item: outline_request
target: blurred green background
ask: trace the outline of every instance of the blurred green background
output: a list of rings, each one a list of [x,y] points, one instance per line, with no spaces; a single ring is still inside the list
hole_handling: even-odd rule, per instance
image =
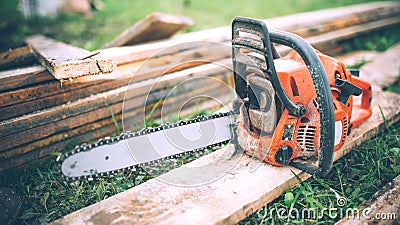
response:
[[[80,47],[90,50],[94,50],[99,48],[108,42],[125,29],[129,27],[135,22],[143,18],[150,13],[156,11],[180,15],[185,15],[190,17],[195,21],[195,25],[187,29],[185,32],[196,30],[200,30],[218,26],[229,25],[233,17],[238,15],[259,18],[267,18],[320,9],[354,4],[366,2],[370,2],[372,0],[337,0],[333,1],[325,0],[254,0],[250,1],[234,0],[127,0],[120,1],[110,0],[102,0],[102,9],[93,11],[91,18],[87,18],[80,14],[59,14],[56,18],[40,17],[25,19],[18,9],[18,0],[2,0],[0,11],[0,52],[23,45],[24,37],[31,34],[40,33],[55,39]]]

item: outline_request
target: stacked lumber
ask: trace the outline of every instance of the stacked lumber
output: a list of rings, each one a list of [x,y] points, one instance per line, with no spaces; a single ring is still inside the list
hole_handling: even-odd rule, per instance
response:
[[[188,97],[208,93],[212,95],[220,95],[223,103],[232,99],[232,92],[221,83],[204,80],[204,82],[186,82],[184,87],[169,99],[165,99],[176,84],[194,77],[210,77],[232,85],[232,74],[229,68],[231,64],[231,51],[229,45],[231,34],[230,26],[219,28],[179,35],[167,40],[133,46],[116,47],[100,50],[100,54],[118,65],[112,73],[93,76],[83,76],[65,80],[61,83],[45,68],[37,65],[19,68],[0,72],[0,171],[29,162],[30,159],[48,157],[53,151],[61,151],[81,142],[91,141],[109,135],[116,135],[116,126],[110,114],[115,115],[117,121],[121,120],[123,111],[124,120],[137,122],[134,124],[124,124],[124,128],[129,130],[144,127],[143,121],[147,116],[142,111],[150,112],[153,118],[162,114],[159,108],[160,101],[166,100],[162,104],[170,105],[169,112],[174,113],[176,102],[181,102]],[[379,2],[318,11],[265,20],[269,27],[298,33],[328,54],[340,51],[339,42],[376,29],[400,23],[398,16],[400,6],[399,2]],[[188,113],[191,105],[201,110],[211,108],[222,104],[205,102],[199,98],[199,101],[191,101],[185,106]],[[345,29],[350,30],[359,27],[353,32],[341,32]],[[125,92],[130,96],[124,101]],[[375,23],[381,25],[370,26]],[[327,36],[327,32],[332,34]]]

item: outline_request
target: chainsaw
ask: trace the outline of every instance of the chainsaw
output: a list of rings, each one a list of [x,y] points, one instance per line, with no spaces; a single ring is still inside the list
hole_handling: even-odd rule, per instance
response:
[[[58,156],[56,160],[62,173],[67,180],[84,179],[91,179],[141,167],[195,152],[221,146],[230,142],[235,145],[235,152],[243,151],[250,155],[275,166],[289,165],[316,176],[326,175],[332,167],[333,153],[342,147],[351,130],[366,121],[372,115],[371,104],[372,95],[371,84],[358,78],[358,70],[347,70],[343,63],[316,50],[299,36],[285,31],[269,30],[264,22],[252,18],[235,17],[232,23],[232,53],[233,71],[236,96],[232,103],[232,111],[171,123],[167,123],[155,128],[147,128],[134,132],[127,132],[115,137],[107,137],[91,144],[83,144],[70,151]],[[292,50],[282,58],[276,49],[276,46],[286,46]],[[361,96],[360,104],[353,104],[353,96]]]

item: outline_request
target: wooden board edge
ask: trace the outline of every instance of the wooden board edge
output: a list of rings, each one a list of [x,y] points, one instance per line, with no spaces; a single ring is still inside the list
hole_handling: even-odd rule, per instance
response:
[[[130,27],[125,30],[110,42],[106,44],[103,48],[108,48],[141,43],[149,41],[153,41],[167,38],[171,36],[177,32],[190,26],[194,23],[190,18],[183,16],[179,16],[157,12],[155,12],[148,15],[143,19],[135,23]],[[149,37],[144,37],[148,34],[152,32],[157,32],[157,29],[164,24],[170,28],[166,32],[161,35]]]

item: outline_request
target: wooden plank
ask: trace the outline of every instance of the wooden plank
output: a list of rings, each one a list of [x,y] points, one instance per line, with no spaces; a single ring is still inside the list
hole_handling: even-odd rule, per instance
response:
[[[126,90],[124,86],[128,84],[134,71],[131,71],[129,68],[125,70],[123,65],[117,69],[124,74],[125,78],[121,77],[115,80],[111,83],[87,87],[83,89],[75,90],[70,93],[61,93],[61,98],[63,103],[67,103],[68,96],[72,96],[73,99],[80,99],[66,105],[55,106],[49,110],[44,110],[31,114],[20,117],[8,119],[9,120],[0,121],[0,137],[3,137],[12,134],[44,124],[56,121],[65,118],[76,115],[76,113],[84,113],[90,106],[91,102],[96,102],[97,105],[92,107],[100,107],[100,103],[104,104],[114,96],[119,95],[123,96]],[[162,88],[167,88],[175,83],[167,81],[173,78],[177,81],[192,74],[201,76],[221,73],[221,71],[225,69],[211,64],[210,65],[206,65],[189,68],[180,72],[176,72],[172,69],[168,72],[175,73],[170,76],[163,76],[163,79],[157,84],[165,86]],[[27,103],[29,104],[25,106],[21,105],[22,109],[19,109],[14,106],[12,107],[1,108],[3,113],[0,117],[3,118],[17,112],[9,112],[10,108],[15,109],[18,113],[22,110],[27,110],[26,108],[34,103]],[[151,84],[155,83],[154,79],[149,81],[140,83],[137,88],[138,93],[148,93]],[[37,104],[41,103],[46,104],[46,101],[51,101],[58,98],[57,92],[49,98],[39,99],[33,102]],[[228,66],[232,63],[230,59],[226,59],[218,62],[219,64]],[[174,68],[178,70],[186,65],[189,67],[193,66],[190,61],[185,64],[179,64],[180,66]],[[105,91],[106,92],[98,94],[98,97],[92,95],[102,89],[104,85]],[[160,68],[163,70],[155,69],[154,74],[147,74],[149,75],[160,74],[160,71],[164,72],[165,68]],[[115,85],[116,89],[113,90],[111,85]],[[75,106],[75,111],[69,109]],[[86,93],[87,97],[80,92]],[[111,90],[107,92],[108,88]],[[78,98],[74,97],[75,94]]]
[[[124,112],[130,112],[126,110],[135,110],[135,115],[142,114],[144,117],[144,107],[146,106],[148,112],[161,99],[165,98],[171,89],[156,91],[148,95],[144,92],[140,93],[136,91],[136,87],[132,87],[131,91],[136,92],[134,98],[130,99],[124,98],[124,95],[110,96],[114,100],[106,99],[110,105],[101,108],[95,107],[91,107],[91,111],[44,125],[35,127],[22,132],[17,133],[0,138],[0,142],[4,143],[0,146],[0,158],[7,159],[15,156],[49,144],[48,142],[43,142],[42,138],[49,137],[50,142],[55,142],[53,135],[62,132],[68,133],[68,131],[84,124],[91,124],[100,119],[109,118],[111,123],[113,122],[110,116],[110,107],[112,107],[114,114],[122,113],[122,105],[125,105]],[[175,96],[169,98],[165,101],[161,103],[158,107],[169,106],[164,108],[163,113],[173,113],[180,110],[173,105],[181,106],[180,102],[188,98],[188,96],[195,97],[201,94],[216,95],[220,94],[225,96],[226,92],[222,87],[222,83],[226,84],[227,75],[220,77],[224,82],[217,83],[214,79],[198,79],[187,82],[174,91]],[[138,124],[130,124],[124,121],[125,127],[130,127],[135,130],[139,130]],[[23,153],[17,146],[28,144],[25,148]],[[158,115],[156,110],[153,116]],[[176,80],[176,85],[180,82]],[[110,104],[113,101],[117,102]],[[104,104],[102,101],[100,104]],[[151,86],[146,88],[151,88]],[[142,95],[136,96],[138,94]]]
[[[54,77],[59,80],[64,80],[81,76],[108,73],[112,72],[116,68],[116,64],[113,63],[111,59],[101,57],[98,53],[93,53],[86,50],[53,40],[40,35],[27,37],[25,40],[32,49],[34,54],[39,62],[52,73]]]
[[[395,1],[390,2],[375,2],[322,10],[315,11],[273,18],[263,20],[267,25],[269,29],[276,29],[283,30],[299,34],[303,37],[307,37],[316,36],[331,31],[337,30],[351,26],[359,25],[381,20],[388,18],[395,18],[400,12],[400,3]],[[161,50],[166,48],[184,43],[200,41],[205,41],[225,43],[229,43],[231,39],[231,26],[225,26],[206,30],[199,31],[178,35],[169,40],[159,41],[149,44],[144,44],[133,46],[117,48],[113,48],[100,50],[105,55],[113,58],[116,63],[121,64],[126,63],[141,57],[148,57]]]
[[[400,44],[397,44],[383,53],[375,57],[373,61],[365,65],[360,68],[360,76],[370,81],[375,87],[383,89],[395,83],[398,79],[400,71],[400,60],[399,62],[400,54]]]
[[[31,50],[28,46],[23,46],[25,47],[14,48],[16,49],[11,49],[5,52],[0,53],[0,70],[8,69],[13,68],[20,66],[25,66],[33,64],[37,61],[36,60]]]
[[[188,220],[192,224],[231,224],[236,223],[278,197],[288,189],[294,187],[300,181],[293,175],[292,171],[303,180],[307,179],[310,175],[290,167],[276,167],[255,161],[246,155],[237,155],[231,159],[227,159],[233,150],[233,145],[228,146],[175,170],[119,194],[63,217],[50,224],[101,224],[114,222],[136,224],[186,224]],[[379,103],[387,120],[392,123],[400,119],[400,108],[392,106],[400,101],[400,96],[392,93],[376,92],[374,96],[373,109],[373,117],[359,127],[354,129],[342,149],[334,155],[336,160],[348,152],[354,147],[383,129],[384,125],[377,103]]]
[[[388,18],[396,17],[400,11],[400,4],[393,2],[374,2],[370,3],[366,3],[321,10],[302,13],[303,14],[291,15],[286,18],[287,25],[285,25],[297,34],[304,37],[313,36],[352,26],[363,24]],[[307,27],[302,28],[302,23],[307,23]],[[280,22],[284,24],[284,21]]]
[[[129,45],[151,41],[163,39],[170,37],[177,32],[184,29],[193,24],[193,22],[190,18],[183,16],[179,16],[162,13],[158,12],[154,12],[124,31],[113,40],[110,43],[106,44],[104,48],[107,48],[120,46]]]
[[[372,203],[364,209],[360,210],[359,214],[352,214],[345,217],[336,223],[334,225],[376,225],[395,224],[399,222],[400,208],[400,174],[378,191],[371,197]],[[362,212],[366,212],[363,215]]]
[[[26,67],[21,67],[21,68],[2,71],[0,73],[0,92],[4,92],[18,89],[44,82],[55,79],[44,67],[38,65]]]
[[[400,17],[393,17],[395,18],[390,18],[376,21],[364,24],[349,27],[315,36],[306,38],[306,40],[310,43],[316,48],[324,52],[329,52],[329,54],[337,53],[341,51],[343,47],[338,43],[341,41],[359,36],[364,33],[371,32],[391,26],[395,26],[400,24]]]
[[[119,66],[116,71],[108,75],[103,79],[88,80],[84,77],[77,78],[72,81],[65,81],[61,87],[58,81],[48,82],[28,88],[15,90],[4,93],[0,93],[0,107],[3,113],[0,116],[0,121],[11,118],[38,110],[47,108],[73,101],[89,96],[93,94],[121,87],[126,85],[130,82],[137,82],[159,76],[164,73],[169,73],[207,63],[230,57],[230,47],[220,44],[209,44],[209,46],[198,49],[192,49],[172,55],[166,55]]]
[[[71,148],[71,143],[81,143],[89,141],[94,141],[107,136],[116,136],[116,129],[113,118],[109,117],[91,123],[87,123],[78,127],[54,134],[50,137],[44,138],[25,145],[14,148],[10,154],[13,154],[18,151],[20,153],[11,158],[4,158],[8,157],[1,152],[0,163],[0,171],[26,164],[32,161],[49,157],[51,153],[66,149]],[[179,114],[183,116],[189,115],[194,113],[190,107],[195,107],[198,111],[206,110],[219,109],[221,106],[219,102],[210,102],[192,101],[185,106],[189,109],[184,110]],[[125,123],[125,127],[134,127],[136,131],[139,129],[138,125],[139,125],[138,121],[143,121],[143,108],[139,108],[130,111],[124,114],[124,121],[135,121],[135,127]],[[224,103],[226,103],[232,100],[232,94],[225,91],[219,92],[219,100]],[[117,121],[122,121],[122,114],[117,110],[121,110],[121,104],[110,106],[114,111]],[[157,111],[150,116],[154,119],[159,117],[160,115],[158,111]],[[145,107],[148,112],[155,104],[153,103]],[[178,101],[181,96],[177,96],[177,98],[173,98],[173,101]],[[218,89],[214,89],[213,92],[218,93]],[[110,108],[106,108],[109,113]],[[119,130],[124,130],[121,126]],[[172,113],[175,114],[176,110]]]
[[[4,143],[0,147],[1,151],[11,148],[15,148],[19,145],[37,140],[50,135],[54,132],[71,128],[71,124],[67,126],[65,121],[70,121],[75,126],[92,121],[92,117],[99,118],[101,114],[104,117],[109,116],[109,111],[108,106],[119,105],[119,110],[115,109],[116,113],[121,112],[121,104],[124,99],[133,99],[132,103],[126,104],[127,108],[132,107],[139,107],[147,96],[146,95],[151,89],[158,95],[153,98],[152,102],[156,102],[163,96],[159,94],[170,90],[178,83],[191,78],[214,77],[227,82],[227,80],[232,78],[231,72],[224,67],[209,64],[200,66],[183,71],[176,72],[162,78],[134,84],[129,86],[128,93],[126,87],[122,87],[117,89],[91,96],[81,100],[42,111],[22,117],[20,117],[4,122],[0,122],[2,133],[0,141]],[[185,91],[196,94],[197,89],[202,92],[208,85],[203,83],[207,81],[197,81],[195,84],[191,85],[195,90],[188,88],[178,91]],[[230,61],[224,60],[219,63],[229,65]],[[76,118],[82,114],[81,119]]]

